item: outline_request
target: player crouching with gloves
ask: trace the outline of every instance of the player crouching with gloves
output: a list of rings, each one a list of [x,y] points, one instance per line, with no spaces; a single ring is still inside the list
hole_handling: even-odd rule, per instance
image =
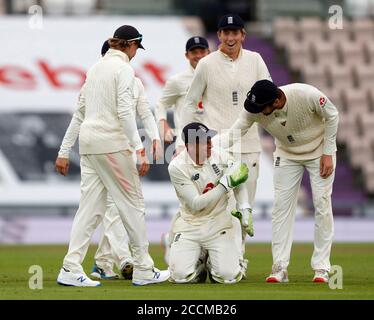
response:
[[[205,282],[207,268],[212,281],[222,283],[235,283],[240,281],[246,272],[246,264],[243,259],[241,249],[242,243],[239,219],[234,218],[227,210],[228,201],[233,192],[237,202],[237,209],[241,214],[241,221],[253,231],[251,210],[248,201],[247,191],[244,183],[248,177],[248,168],[245,164],[238,162],[234,163],[226,151],[212,149],[212,138],[217,132],[209,129],[201,123],[190,123],[183,128],[182,137],[186,147],[182,152],[171,161],[168,167],[170,178],[180,202],[180,209],[172,228],[174,238],[171,246],[169,266],[171,277],[170,281],[177,283],[184,283]],[[205,266],[206,255],[205,251],[209,257]]]

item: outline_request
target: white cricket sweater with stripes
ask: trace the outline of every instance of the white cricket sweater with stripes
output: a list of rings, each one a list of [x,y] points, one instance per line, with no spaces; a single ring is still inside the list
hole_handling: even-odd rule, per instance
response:
[[[129,60],[127,55],[119,50],[109,49],[105,56],[89,69],[85,83],[81,91],[79,102],[80,113],[84,115],[79,134],[79,148],[80,154],[99,154],[116,152],[130,148],[130,144],[137,150],[143,148],[137,129],[136,124],[135,111],[133,97],[134,75],[134,71],[130,65]]]
[[[241,49],[238,57],[235,61],[219,50],[214,52],[201,59],[196,67],[193,79],[185,100],[185,108],[190,110],[188,114],[195,115],[189,120],[201,122],[222,134],[224,130],[228,130],[238,118],[244,104],[247,93],[255,82],[262,79],[266,79],[271,80],[270,74],[263,60],[259,54],[250,50]],[[242,143],[231,147],[232,151],[244,153],[260,152],[261,148],[257,125],[254,125],[242,139]],[[201,97],[203,102],[204,110],[203,114],[196,113],[197,109],[196,106]]]
[[[257,114],[252,114],[243,110],[237,121],[232,127],[229,134],[231,139],[241,130],[240,134],[242,135],[255,123],[259,124],[275,138],[276,149],[274,153],[274,157],[282,157],[293,160],[307,160],[321,157],[322,154],[331,155],[336,152],[336,137],[339,119],[337,109],[331,101],[320,91],[311,85],[299,83],[295,83],[279,87],[286,95],[286,102],[284,107],[280,110],[276,110],[271,114],[266,116],[261,113]]]

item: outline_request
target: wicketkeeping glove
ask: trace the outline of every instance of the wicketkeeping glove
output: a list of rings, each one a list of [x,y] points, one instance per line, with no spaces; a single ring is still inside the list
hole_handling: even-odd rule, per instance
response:
[[[221,184],[225,187],[226,190],[230,190],[236,187],[245,182],[248,178],[248,169],[247,165],[243,163],[237,162],[238,163],[234,163],[220,179],[219,182]]]
[[[251,208],[245,208],[247,209],[233,210],[231,212],[232,215],[240,220],[241,224],[245,230],[247,234],[251,237],[255,236],[254,235],[253,221],[252,210]]]

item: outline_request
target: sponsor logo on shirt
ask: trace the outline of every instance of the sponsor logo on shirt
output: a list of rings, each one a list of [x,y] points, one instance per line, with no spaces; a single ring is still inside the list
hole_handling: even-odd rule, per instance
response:
[[[294,143],[295,141],[292,135],[288,135],[290,136],[287,136],[287,138],[290,143]]]
[[[215,173],[218,175],[221,173],[220,170],[216,164],[212,164],[212,167]]]
[[[180,241],[179,240],[181,236],[181,233],[179,233],[175,235],[174,242]]]
[[[280,165],[280,157],[276,157],[275,166],[275,167],[279,167]]]
[[[320,97],[319,99],[319,103],[320,107],[324,107],[326,103],[327,99],[324,97]]]
[[[194,174],[191,178],[192,181],[196,181],[200,178],[199,173],[195,173],[197,174]]]

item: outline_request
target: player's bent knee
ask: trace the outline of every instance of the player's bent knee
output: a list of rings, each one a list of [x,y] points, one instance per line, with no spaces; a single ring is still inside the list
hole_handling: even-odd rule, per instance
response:
[[[186,273],[188,272],[186,272],[181,270],[175,271],[177,270],[171,270],[170,276],[171,280],[171,282],[182,284],[191,282],[195,277],[196,273],[195,271]]]
[[[236,268],[215,270],[217,271],[212,270],[211,272],[213,279],[220,283],[227,284],[231,284],[239,282],[242,278],[242,274],[240,271],[240,267]]]

